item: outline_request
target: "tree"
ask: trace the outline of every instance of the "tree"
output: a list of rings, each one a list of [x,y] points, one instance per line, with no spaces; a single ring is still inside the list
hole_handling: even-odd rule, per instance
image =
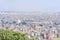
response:
[[[15,32],[11,30],[0,30],[0,40],[29,40],[29,39],[26,34],[18,33],[20,32]]]
[[[26,21],[24,21],[20,22],[24,25],[27,24]]]

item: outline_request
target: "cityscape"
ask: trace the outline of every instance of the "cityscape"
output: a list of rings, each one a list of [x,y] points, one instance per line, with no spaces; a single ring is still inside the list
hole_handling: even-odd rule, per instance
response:
[[[1,29],[6,30],[12,30],[16,32],[21,32],[19,33],[27,34],[29,39],[31,39],[33,37],[37,38],[34,40],[56,40],[53,38],[60,38],[60,14],[58,13],[49,13],[35,12],[10,12],[6,11],[4,12],[0,12],[0,29],[3,30]]]

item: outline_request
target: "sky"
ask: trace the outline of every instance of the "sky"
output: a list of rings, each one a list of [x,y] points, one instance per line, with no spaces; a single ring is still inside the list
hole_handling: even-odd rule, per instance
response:
[[[48,12],[52,11],[53,12],[60,12],[60,0],[0,0],[0,11],[35,11]]]

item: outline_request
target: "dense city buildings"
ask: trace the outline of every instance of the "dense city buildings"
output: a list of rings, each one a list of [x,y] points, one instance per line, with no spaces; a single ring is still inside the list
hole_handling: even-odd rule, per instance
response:
[[[53,38],[58,38],[56,37],[60,38],[60,15],[57,15],[57,12],[56,14],[52,13],[54,14],[51,13],[51,14],[46,13],[46,14],[38,12],[35,13],[31,12],[25,13],[27,12],[0,12],[0,29],[9,30],[11,30],[23,33],[28,35],[29,38],[34,37],[38,38],[35,40],[53,40]]]

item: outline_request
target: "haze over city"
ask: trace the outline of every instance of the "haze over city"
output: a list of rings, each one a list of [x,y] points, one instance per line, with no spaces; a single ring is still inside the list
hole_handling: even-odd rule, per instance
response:
[[[0,11],[28,11],[26,12],[30,11],[34,11],[47,12],[60,12],[60,0],[0,0]]]

